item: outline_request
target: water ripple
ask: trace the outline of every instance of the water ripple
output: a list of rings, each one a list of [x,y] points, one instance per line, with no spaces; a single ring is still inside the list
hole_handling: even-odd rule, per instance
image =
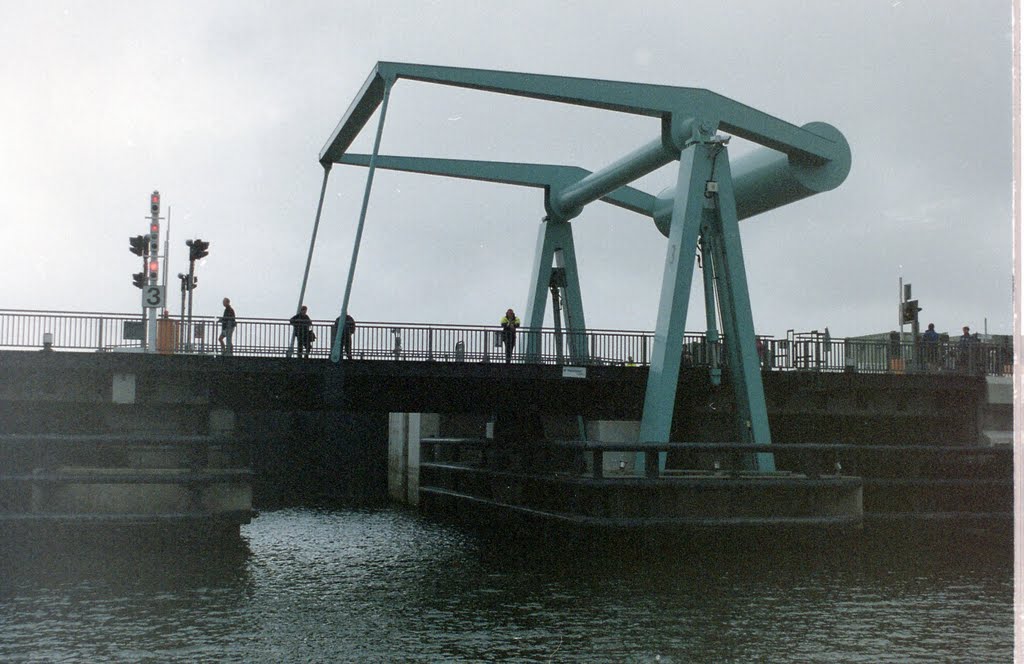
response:
[[[896,555],[886,547],[819,552],[692,545],[649,551],[562,549],[549,543],[520,543],[486,539],[397,510],[294,510],[266,513],[243,530],[243,545],[202,551],[136,551],[130,547],[89,552],[47,551],[24,558],[8,554],[0,571],[0,660],[20,662],[98,661],[360,661],[746,662],[751,661],[855,662],[1008,661],[1012,654],[1012,561],[1004,557],[916,549]]]

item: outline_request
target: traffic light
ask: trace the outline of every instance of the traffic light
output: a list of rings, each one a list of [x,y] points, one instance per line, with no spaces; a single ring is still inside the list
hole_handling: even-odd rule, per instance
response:
[[[918,300],[910,300],[902,303],[901,314],[901,323],[912,323],[916,321],[918,317],[918,313],[922,310],[918,305]]]
[[[182,293],[193,290],[197,287],[198,280],[197,276],[193,276],[191,285],[189,285],[189,279],[188,275],[179,273],[178,277],[180,281],[180,286]]]
[[[160,203],[160,193],[155,189],[151,195],[151,215],[155,218],[159,217]]]
[[[159,262],[155,259],[149,261],[148,265],[149,275],[150,278],[155,279],[157,278],[159,269]]]
[[[142,272],[133,274],[133,285],[137,288],[141,289],[145,287],[146,281],[146,276],[144,272]]]
[[[145,256],[149,254],[149,238],[141,235],[129,238],[131,254],[132,253],[139,256]]]
[[[187,240],[186,244],[189,248],[189,261],[195,261],[207,256],[208,254],[209,243],[197,238],[193,240]]]

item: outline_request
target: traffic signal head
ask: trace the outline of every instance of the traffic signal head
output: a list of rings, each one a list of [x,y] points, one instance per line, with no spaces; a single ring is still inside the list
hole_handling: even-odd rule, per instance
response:
[[[141,236],[130,237],[129,240],[131,253],[140,256],[148,255],[149,251],[149,238],[139,235]]]
[[[149,261],[148,265],[149,275],[152,278],[156,278],[158,274],[159,266],[159,262],[155,259]]]
[[[909,300],[902,303],[901,319],[902,323],[912,323],[916,321],[918,317],[918,313],[922,310],[918,305],[918,300]]]
[[[133,273],[133,285],[137,288],[144,288],[146,281],[146,276],[144,272],[138,273]]]
[[[187,240],[186,244],[189,248],[189,257],[190,261],[195,261],[207,256],[208,254],[209,243],[197,238],[193,240]]]
[[[160,195],[158,191],[154,190],[151,195],[151,215],[155,218],[159,216],[160,202]]]

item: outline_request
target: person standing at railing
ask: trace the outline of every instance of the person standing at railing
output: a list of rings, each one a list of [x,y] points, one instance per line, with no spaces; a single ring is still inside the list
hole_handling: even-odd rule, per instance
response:
[[[356,323],[352,315],[346,314],[346,318],[343,331],[342,342],[342,349],[348,359],[352,360],[352,341],[356,327]]]
[[[342,350],[347,359],[352,360],[352,339],[356,325],[354,318],[350,315],[346,313],[346,319],[344,327],[342,331]],[[340,314],[333,323],[331,331],[331,343],[333,352],[333,345],[337,336],[338,329],[340,322]]]
[[[939,353],[938,348],[940,337],[936,330],[934,323],[929,323],[926,331],[922,334],[923,352],[926,368],[930,371],[934,371],[938,366]]]
[[[221,326],[221,332],[218,339],[221,349],[221,354],[228,356],[233,355],[233,344],[232,339],[234,330],[236,326],[236,321],[235,312],[230,303],[230,299],[226,297],[223,300],[224,311],[220,320]]]
[[[977,334],[971,335],[969,326],[963,326],[963,332],[958,343],[958,354],[960,357],[962,371],[973,371],[979,368],[978,350],[980,345],[980,340]]]
[[[515,314],[510,307],[500,321],[502,329],[502,341],[505,347],[506,363],[511,363],[512,357],[516,342],[517,329],[521,323],[520,319]]]
[[[312,323],[310,318],[307,313],[307,307],[302,305],[298,313],[291,317],[290,322],[294,329],[293,335],[297,343],[297,357],[301,359],[309,357],[312,343],[316,338],[312,330]]]

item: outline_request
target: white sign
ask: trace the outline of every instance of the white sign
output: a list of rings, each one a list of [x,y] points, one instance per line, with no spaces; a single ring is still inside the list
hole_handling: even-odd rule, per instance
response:
[[[146,285],[142,290],[142,304],[143,308],[160,308],[164,307],[165,297],[165,288],[161,285]]]
[[[564,378],[586,378],[586,367],[573,367],[567,366],[563,368],[562,374]]]

